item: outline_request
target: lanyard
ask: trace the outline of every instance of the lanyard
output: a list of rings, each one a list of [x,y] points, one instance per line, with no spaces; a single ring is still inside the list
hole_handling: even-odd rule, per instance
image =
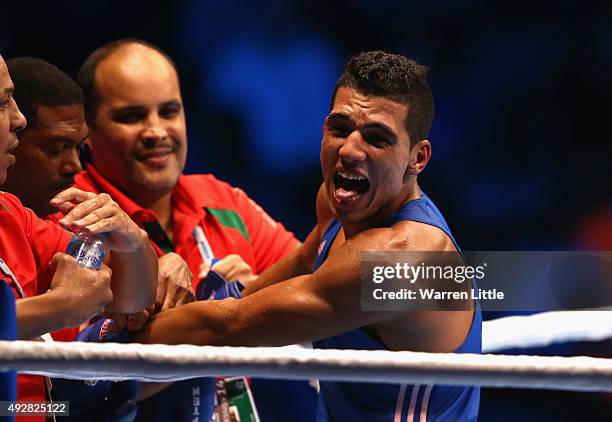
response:
[[[196,242],[198,249],[203,260],[206,264],[210,266],[214,257],[211,247],[205,235],[203,230],[200,226],[196,226],[193,231],[192,234]]]
[[[0,260],[0,270],[10,277],[11,281],[12,281],[11,285],[16,289],[20,297],[21,298],[25,298],[25,293],[21,285],[12,271],[1,257]]]
[[[246,378],[219,378],[216,382],[215,405],[215,412],[216,420],[221,422],[230,421],[229,412],[229,402],[231,398],[232,403],[237,403],[241,420],[249,420],[259,422],[259,418],[253,397],[251,393]],[[210,266],[213,261],[214,255],[211,247],[205,235],[203,230],[200,226],[196,226],[192,233],[204,262]],[[231,383],[231,393],[228,393],[228,387]],[[235,387],[240,385],[240,388]]]

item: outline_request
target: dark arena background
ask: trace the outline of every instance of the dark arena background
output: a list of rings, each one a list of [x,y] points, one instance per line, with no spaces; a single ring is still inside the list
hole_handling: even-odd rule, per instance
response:
[[[360,0],[332,1],[313,0],[252,2],[179,0],[170,2],[72,1],[2,3],[0,42],[3,57],[35,56],[53,63],[73,76],[89,53],[102,44],[119,38],[138,37],[161,47],[175,60],[180,73],[189,133],[188,173],[211,173],[243,189],[303,240],[314,223],[314,198],[320,182],[319,151],[322,124],[329,109],[330,93],[346,59],[353,53],[380,48],[409,56],[431,68],[430,81],[436,103],[436,113],[430,137],[434,155],[419,184],[443,211],[460,245],[466,250],[529,250],[612,249],[612,123],[610,101],[612,97],[612,9],[609,2],[494,2],[479,0],[413,2]],[[612,420],[612,396],[608,394],[525,390],[483,389],[481,405],[481,421]],[[524,354],[611,356],[611,341],[595,343],[561,344],[542,349],[520,350]]]

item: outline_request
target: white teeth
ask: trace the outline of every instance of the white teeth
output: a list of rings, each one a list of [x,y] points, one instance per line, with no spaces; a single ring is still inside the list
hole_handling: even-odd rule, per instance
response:
[[[338,173],[341,176],[350,180],[366,180],[366,177],[356,174],[349,173],[344,171],[345,170],[339,170]]]

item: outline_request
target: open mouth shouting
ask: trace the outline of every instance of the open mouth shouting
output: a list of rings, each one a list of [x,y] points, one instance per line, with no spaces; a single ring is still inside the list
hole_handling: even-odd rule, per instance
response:
[[[333,179],[333,196],[337,203],[344,206],[351,206],[357,203],[369,189],[370,183],[367,177],[353,170],[340,169],[335,172]]]

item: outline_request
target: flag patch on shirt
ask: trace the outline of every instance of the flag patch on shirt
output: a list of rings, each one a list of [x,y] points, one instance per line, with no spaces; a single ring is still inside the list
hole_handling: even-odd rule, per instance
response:
[[[220,224],[226,227],[235,228],[250,242],[250,237],[247,230],[246,226],[242,218],[236,211],[224,209],[214,208],[207,207],[206,210],[211,214],[216,217]]]

